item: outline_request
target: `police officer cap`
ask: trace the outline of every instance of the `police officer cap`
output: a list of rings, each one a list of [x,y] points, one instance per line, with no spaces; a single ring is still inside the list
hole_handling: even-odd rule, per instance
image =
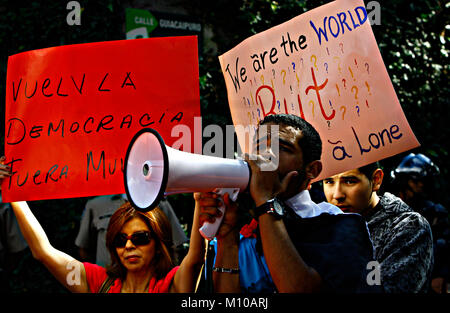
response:
[[[391,176],[393,179],[398,178],[401,176],[405,176],[410,177],[414,179],[422,179],[437,175],[440,173],[439,168],[426,156],[422,154],[417,154],[411,153],[404,158],[395,170],[391,171]]]

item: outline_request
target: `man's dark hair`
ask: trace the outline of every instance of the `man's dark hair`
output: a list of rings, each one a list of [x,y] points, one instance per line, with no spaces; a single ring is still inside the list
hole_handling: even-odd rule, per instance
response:
[[[379,162],[377,161],[378,162],[374,162],[359,168],[358,169],[361,173],[365,175],[369,180],[372,180],[372,176],[376,169],[377,170],[379,167],[380,169],[382,168]]]
[[[281,124],[294,127],[302,131],[302,135],[299,141],[299,146],[301,147],[303,154],[303,161],[305,165],[311,162],[316,160],[320,160],[322,151],[322,142],[319,134],[313,126],[309,123],[303,119],[295,115],[289,114],[277,114],[273,115],[268,115],[261,121],[259,125],[261,125],[272,122],[276,124]]]
[[[377,161],[364,166],[357,169],[361,172],[361,173],[367,177],[369,181],[372,181],[373,173],[378,169],[383,169],[382,165]],[[385,187],[384,184],[382,184],[377,192],[378,195],[383,195],[385,191]]]

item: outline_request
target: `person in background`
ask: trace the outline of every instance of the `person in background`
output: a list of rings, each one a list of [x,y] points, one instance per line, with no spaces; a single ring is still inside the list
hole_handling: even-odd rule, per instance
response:
[[[2,203],[1,198],[1,192],[0,194],[0,292],[6,293],[11,291],[10,280],[10,276],[15,267],[23,256],[28,246],[20,230],[15,216],[11,207],[8,203]],[[4,174],[0,174],[0,179],[3,179]]]
[[[410,206],[415,211],[424,216],[430,224],[433,236],[433,245],[435,258],[435,262],[432,277],[432,290],[437,293],[448,293],[450,280],[450,233],[449,212],[444,206],[431,200],[433,192],[439,197],[436,186],[440,173],[438,166],[433,163],[430,158],[422,154],[418,154],[410,153],[402,159],[400,163],[395,169],[391,171],[391,177],[390,190]]]
[[[433,261],[432,236],[430,226],[425,218],[413,210],[399,198],[387,192],[380,196],[376,193],[380,190],[383,181],[384,173],[377,162],[360,168],[344,172],[330,177],[323,180],[323,189],[328,202],[337,206],[346,213],[357,213],[362,215],[367,222],[372,241],[375,249],[375,256],[380,265],[381,275],[381,284],[385,292],[392,293],[424,293],[429,291]]]

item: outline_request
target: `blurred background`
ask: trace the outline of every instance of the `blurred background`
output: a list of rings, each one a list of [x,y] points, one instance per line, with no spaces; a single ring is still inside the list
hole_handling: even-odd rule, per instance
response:
[[[270,0],[156,0],[152,1],[80,0],[81,12],[80,25],[68,25],[66,18],[70,11],[66,8],[68,1],[27,1],[23,2],[0,0],[0,81],[6,82],[8,56],[25,51],[63,45],[124,39],[129,38],[187,35],[197,35],[199,39],[200,95],[203,128],[212,123],[223,126],[232,124],[228,104],[226,88],[218,57],[250,36],[277,25],[330,1]],[[449,86],[449,74],[450,4],[443,1],[431,0],[412,1],[406,0],[377,1],[380,6],[379,25],[372,25],[378,45],[402,107],[411,127],[422,146],[382,161],[387,181],[391,169],[395,168],[405,156],[411,152],[425,154],[440,168],[440,176],[433,180],[432,199],[450,208],[449,171],[450,167]],[[76,257],[79,252],[74,244],[79,227],[81,215],[88,198],[38,201],[29,202],[54,247]],[[61,293],[67,292],[40,263],[34,260],[29,251],[25,251],[15,266],[10,281],[11,291],[15,293],[30,292]],[[192,221],[193,198],[191,194],[172,195],[169,200],[185,231],[189,235]],[[4,104],[2,100],[0,121],[1,137],[0,148],[3,156],[5,120]],[[0,100],[5,98],[5,82],[0,87]],[[136,16],[140,16],[143,25],[133,25]]]

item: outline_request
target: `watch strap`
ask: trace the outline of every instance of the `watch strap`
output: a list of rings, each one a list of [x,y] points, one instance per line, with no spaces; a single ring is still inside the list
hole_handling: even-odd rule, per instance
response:
[[[272,198],[263,204],[255,208],[254,213],[254,218],[257,219],[262,215],[268,213],[278,218],[281,218],[281,216],[275,209],[275,205],[280,205],[283,206],[283,205],[280,200],[276,198]]]

